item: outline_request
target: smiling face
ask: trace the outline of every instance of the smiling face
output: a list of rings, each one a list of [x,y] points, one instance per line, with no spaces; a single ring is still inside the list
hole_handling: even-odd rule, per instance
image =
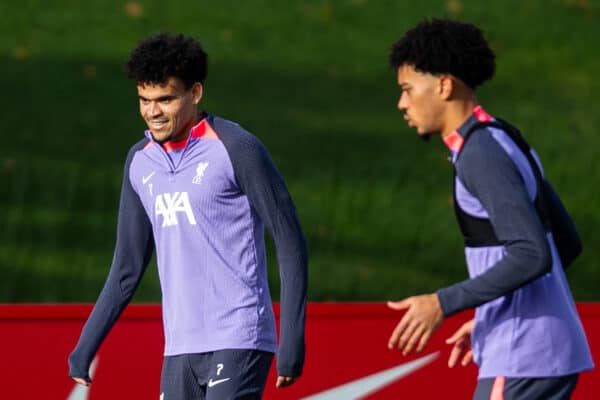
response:
[[[197,123],[197,105],[202,97],[202,86],[199,82],[194,84],[188,90],[180,79],[172,77],[162,84],[138,84],[137,88],[139,99],[140,114],[145,121],[154,139],[161,143],[167,141],[179,141],[188,136],[190,129]]]
[[[404,118],[410,127],[414,127],[419,135],[425,135],[433,133],[439,133],[443,130],[446,105],[444,101],[448,98],[444,89],[443,84],[445,78],[415,70],[413,66],[404,64],[398,70],[398,85],[403,89],[398,104],[398,109],[404,113]]]

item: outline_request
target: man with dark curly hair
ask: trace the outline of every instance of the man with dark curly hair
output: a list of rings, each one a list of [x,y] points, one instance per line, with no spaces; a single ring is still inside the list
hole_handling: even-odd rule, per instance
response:
[[[493,117],[484,110],[477,100],[475,89],[494,75],[495,57],[480,29],[471,24],[441,19],[423,21],[408,31],[392,48],[389,60],[402,90],[398,106],[409,126],[414,127],[421,137],[439,133],[450,152],[455,171],[454,186],[454,208],[465,242],[466,261],[470,279],[439,289],[436,293],[415,296],[387,304],[394,310],[407,310],[390,336],[388,346],[407,354],[414,350],[421,351],[444,318],[466,309],[476,308],[474,319],[464,324],[446,341],[453,346],[448,363],[451,368],[459,361],[466,366],[473,358],[480,368],[474,399],[568,399],[576,385],[580,372],[594,368],[589,348],[563,269],[581,252],[581,245],[573,223],[556,194],[543,176],[539,159],[514,127]],[[564,234],[570,247],[560,255],[556,233]]]
[[[119,210],[116,249],[106,283],[84,327],[78,343],[69,358],[70,376],[81,384],[90,385],[89,368],[98,348],[132,297],[155,248],[161,287],[165,346],[161,384],[161,399],[260,399],[274,355],[277,351],[277,387],[289,386],[301,375],[304,361],[304,333],[307,281],[307,247],[291,197],[282,178],[266,149],[257,138],[235,123],[198,110],[207,71],[207,55],[197,41],[183,35],[160,34],[143,40],[132,52],[127,65],[128,76],[136,81],[141,115],[148,127],[143,138],[132,147],[126,159]],[[264,227],[268,229],[275,242],[281,280],[280,344],[277,348],[275,320],[267,279]]]

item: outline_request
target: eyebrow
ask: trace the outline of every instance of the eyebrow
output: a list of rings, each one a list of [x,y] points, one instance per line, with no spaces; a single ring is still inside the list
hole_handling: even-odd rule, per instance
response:
[[[174,95],[167,95],[158,97],[154,99],[150,99],[140,95],[137,96],[142,100],[151,101],[159,101],[172,100],[177,98],[180,96]]]

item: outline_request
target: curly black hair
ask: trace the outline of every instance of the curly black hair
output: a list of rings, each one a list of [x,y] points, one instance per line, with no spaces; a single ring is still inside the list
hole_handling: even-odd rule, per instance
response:
[[[389,62],[391,67],[396,70],[403,65],[411,65],[418,71],[436,75],[448,73],[459,79],[473,89],[493,77],[495,70],[495,55],[485,39],[481,30],[472,24],[459,22],[446,19],[423,20],[423,21],[405,33],[403,37],[394,44],[389,55]]]
[[[207,73],[207,55],[198,41],[180,34],[161,33],[145,39],[139,43],[137,47],[132,50],[129,60],[125,66],[129,78],[133,79],[139,84],[163,84],[171,77],[180,78],[188,89],[196,82],[204,83]]]

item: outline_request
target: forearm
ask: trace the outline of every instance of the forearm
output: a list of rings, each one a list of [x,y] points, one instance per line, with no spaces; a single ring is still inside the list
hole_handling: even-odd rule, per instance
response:
[[[535,245],[531,243],[513,243],[505,256],[498,262],[481,275],[438,290],[438,294],[444,315],[449,316],[455,313],[466,309],[473,308],[493,300],[499,297],[508,295],[523,286],[545,274],[551,266],[547,244],[541,242]]]
[[[74,377],[79,377],[90,381],[89,372],[89,367],[102,342],[130,300],[131,296],[124,296],[120,289],[118,280],[109,276],[101,293],[89,317],[84,326],[78,342],[75,348],[69,356],[69,376]]]
[[[286,257],[280,260],[281,294],[280,311],[280,341],[277,359],[277,368],[279,376],[301,376],[304,362],[305,344],[304,334],[306,310],[307,276],[307,253],[305,248],[293,257]]]
[[[468,308],[476,307],[499,297],[507,295],[551,270],[552,262],[550,249],[542,223],[533,204],[534,191],[531,185],[535,185],[535,181],[529,181],[529,188],[526,182],[527,166],[517,167],[516,163],[492,137],[483,132],[470,139],[456,165],[457,177],[466,191],[461,194],[466,198],[464,203],[457,199],[458,204],[463,210],[470,207],[484,210],[487,215],[478,217],[488,219],[498,240],[504,245],[495,249],[491,247],[480,249],[482,256],[467,260],[480,273],[470,279],[439,290],[438,293],[444,314],[449,315]],[[480,207],[472,206],[479,203]]]

